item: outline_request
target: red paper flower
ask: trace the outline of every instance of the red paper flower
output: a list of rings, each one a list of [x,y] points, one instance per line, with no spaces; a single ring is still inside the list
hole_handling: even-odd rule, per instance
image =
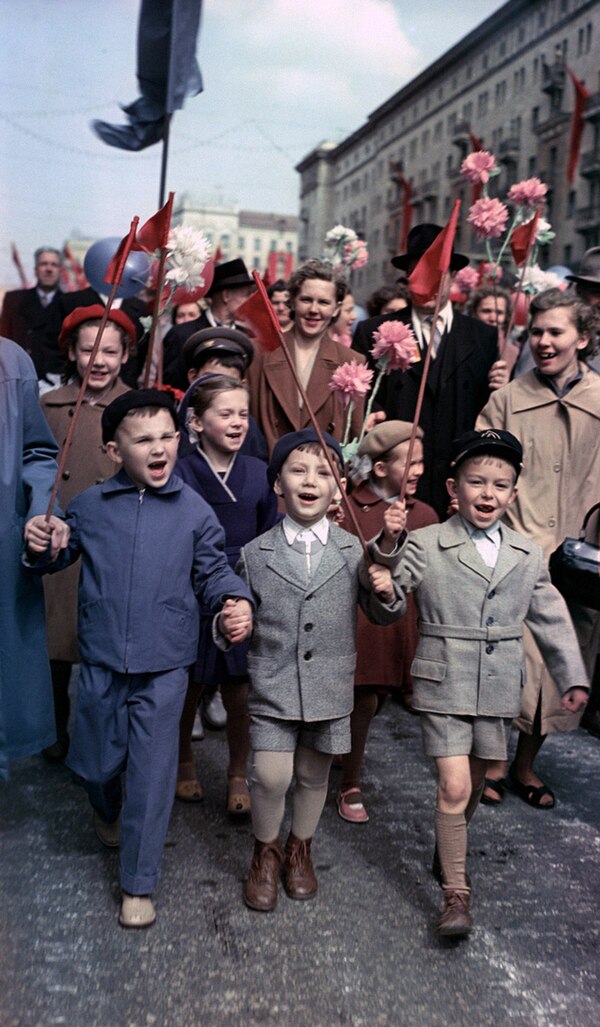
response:
[[[548,186],[536,177],[520,181],[512,186],[507,195],[508,200],[519,206],[525,206],[532,207],[545,202]]]
[[[481,150],[470,154],[463,160],[460,171],[463,177],[473,184],[485,184],[489,181],[490,173],[495,170],[497,166],[493,154],[487,151]]]
[[[418,350],[417,341],[411,328],[401,321],[384,321],[374,333],[375,342],[370,352],[376,361],[385,360],[385,369],[387,373],[394,370],[405,371],[418,357]]]
[[[354,360],[350,362],[340,365],[334,372],[329,383],[329,387],[332,391],[342,393],[344,408],[351,402],[355,402],[361,399],[367,394],[373,378],[373,371]]]
[[[497,199],[483,197],[475,202],[471,208],[467,220],[473,225],[478,236],[483,239],[499,238],[504,230],[509,217],[509,212],[507,207]]]

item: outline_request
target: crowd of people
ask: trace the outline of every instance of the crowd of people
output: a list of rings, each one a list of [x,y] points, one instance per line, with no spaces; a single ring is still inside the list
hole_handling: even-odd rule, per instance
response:
[[[121,926],[138,929],[153,924],[161,856],[173,801],[201,802],[204,794],[192,738],[200,705],[217,694],[222,697],[228,753],[224,808],[230,817],[251,817],[255,842],[242,898],[250,909],[268,913],[277,905],[280,874],[291,899],[312,900],[319,888],[310,850],[335,768],[339,816],[355,826],[370,820],[361,782],[370,723],[390,694],[421,721],[424,751],[436,765],[434,876],[443,889],[438,934],[461,937],[472,930],[466,830],[480,802],[500,805],[507,787],[538,811],[552,809],[557,798],[535,771],[535,758],[548,735],[585,725],[600,735],[600,698],[593,684],[600,632],[600,615],[583,596],[565,601],[550,581],[548,559],[565,537],[577,537],[587,512],[600,500],[598,445],[600,378],[595,364],[600,326],[600,250],[588,251],[566,289],[549,288],[532,299],[525,331],[510,333],[512,294],[493,283],[473,291],[463,310],[450,301],[450,283],[422,306],[413,303],[406,279],[442,229],[426,223],[411,229],[405,251],[391,261],[399,280],[375,290],[361,319],[347,277],[325,259],[309,259],[267,290],[285,345],[266,352],[250,336],[240,308],[255,286],[241,258],[218,264],[205,300],[179,303],[163,333],[160,387],[146,387],[142,297],[111,307],[99,346],[95,345],[105,303],[95,291],[60,292],[60,252],[46,246],[35,253],[36,287],[6,293],[0,320],[4,502],[0,555],[5,595],[1,610],[0,774],[8,778],[8,760],[40,752],[51,762],[65,762],[87,791],[99,840],[120,850]],[[386,321],[412,329],[416,356],[408,368],[385,374],[370,414],[361,400],[348,411],[330,380],[339,367],[375,368],[373,344]],[[351,475],[344,458],[345,429],[360,442]],[[428,348],[432,357],[417,426],[413,424]],[[283,846],[279,834],[291,789],[291,831]],[[589,543],[599,544],[598,512],[585,526]],[[449,280],[470,261],[452,251]],[[70,434],[56,502],[57,458]],[[69,698],[73,665],[79,664],[75,711]],[[511,725],[517,734],[514,756],[508,763]]]

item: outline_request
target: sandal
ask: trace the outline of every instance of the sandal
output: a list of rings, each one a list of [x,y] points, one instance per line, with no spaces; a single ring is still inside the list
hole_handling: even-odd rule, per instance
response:
[[[363,804],[361,791],[357,786],[343,791],[339,792],[336,799],[337,803],[338,812],[341,818],[352,823],[365,823],[369,820],[369,816]]]
[[[501,804],[504,798],[505,784],[504,779],[493,779],[486,777],[484,781],[484,788],[480,800],[481,803],[491,806],[497,806]],[[485,795],[486,791],[494,792],[495,796]]]
[[[242,777],[233,776],[228,778],[227,785],[227,813],[237,816],[249,814],[251,808],[251,799],[246,779]]]
[[[531,806],[538,809],[552,809],[555,805],[555,797],[553,792],[544,784],[537,786],[530,784],[525,784],[518,779],[511,768],[509,772],[509,782],[512,789],[515,794],[524,801]],[[544,796],[551,796],[551,802],[542,804],[541,800]]]
[[[201,802],[204,797],[203,789],[197,778],[195,764],[193,761],[188,763],[180,763],[178,769],[178,777],[175,792],[175,798],[183,802],[196,803]]]

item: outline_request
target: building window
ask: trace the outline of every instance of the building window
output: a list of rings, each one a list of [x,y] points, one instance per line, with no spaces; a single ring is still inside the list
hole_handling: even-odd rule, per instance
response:
[[[521,43],[524,41],[526,33],[525,26],[521,25],[518,30],[518,42]]]
[[[489,58],[487,53],[482,54],[482,67],[485,71],[488,67],[489,62]]]
[[[502,40],[500,43],[499,49],[499,53],[501,57],[504,57],[506,53],[506,41]]]
[[[478,101],[478,108],[477,106],[478,117],[486,117],[488,110],[488,91],[479,94]]]
[[[528,163],[528,177],[532,177],[536,175],[537,167],[537,158],[535,154],[529,158]]]
[[[537,105],[536,107],[532,108],[532,120],[531,124],[534,129],[539,123],[539,115],[540,109]]]
[[[538,20],[538,29],[544,29],[546,22],[546,14],[545,10],[539,11]]]
[[[590,52],[592,37],[592,24],[591,22],[587,24],[586,31],[586,53]]]
[[[581,56],[584,48],[585,30],[581,28],[578,33],[577,56]]]
[[[272,239],[270,243],[270,251],[273,252],[277,252],[278,248],[278,244],[276,239]]]
[[[568,194],[567,209],[567,217],[570,218],[574,217],[576,209],[576,190],[570,190]]]
[[[243,250],[245,247],[245,237],[243,236],[238,236],[238,250]]]
[[[260,258],[258,257],[254,257],[253,262],[253,269],[256,270],[260,270],[261,265]]]
[[[254,240],[254,249],[255,253],[256,253],[260,252],[261,248],[261,240],[259,237],[255,237]]]
[[[292,253],[293,251],[293,242],[290,240],[288,240],[285,245],[286,252],[288,253]]]
[[[563,253],[563,262],[568,268],[571,264],[572,258],[572,245],[569,244],[564,246]]]

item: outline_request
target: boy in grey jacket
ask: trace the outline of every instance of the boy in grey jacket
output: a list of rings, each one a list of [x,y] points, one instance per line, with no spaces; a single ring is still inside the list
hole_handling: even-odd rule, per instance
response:
[[[256,607],[255,629],[249,656],[252,769],[252,819],[256,843],[243,898],[250,909],[269,911],[276,905],[281,853],[279,838],[286,794],[294,774],[291,832],[285,848],[284,883],[289,898],[312,899],[318,888],[310,853],[311,843],[326,797],[329,771],[333,755],[350,751],[350,715],[353,703],[357,601],[375,623],[392,623],[401,613],[389,567],[396,565],[395,542],[383,532],[369,547],[373,562],[368,568],[358,539],[328,521],[326,514],[337,492],[336,482],[313,429],[306,429],[283,436],[274,448],[268,471],[271,486],[285,500],[287,515],[282,522],[244,547],[237,571],[247,584]],[[325,434],[326,445],[341,467],[342,457],[338,442]]]
[[[447,487],[459,510],[448,521],[413,531],[404,542],[399,582],[403,593],[413,592],[419,613],[420,639],[412,667],[414,708],[421,711],[424,751],[436,760],[438,783],[435,819],[436,849],[433,872],[441,880],[445,902],[438,926],[439,935],[466,935],[473,925],[469,909],[470,888],[466,877],[467,825],[479,803],[488,760],[506,759],[507,736],[512,718],[519,713],[523,670],[522,629],[526,622],[563,693],[564,709],[579,710],[587,700],[588,682],[566,605],[550,581],[543,549],[501,523],[502,516],[516,497],[516,483],[522,463],[522,446],[514,436],[503,430],[469,431],[453,442],[453,461]],[[403,520],[398,510],[398,529]]]

